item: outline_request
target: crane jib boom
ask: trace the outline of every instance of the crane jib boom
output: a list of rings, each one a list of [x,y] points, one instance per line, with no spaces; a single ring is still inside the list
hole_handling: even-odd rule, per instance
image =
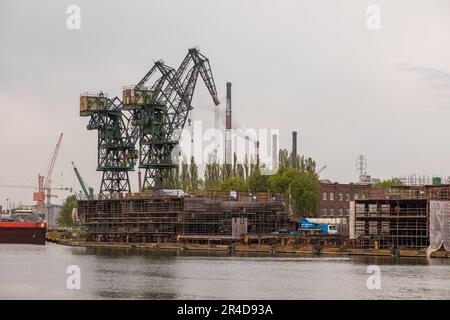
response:
[[[178,165],[171,162],[171,152],[179,142],[181,132],[185,125],[190,112],[193,108],[191,104],[199,73],[212,97],[215,105],[219,104],[217,91],[209,62],[210,61],[195,48],[189,50],[180,67],[176,70],[166,65],[161,61],[157,61],[153,67],[134,88],[142,88],[157,69],[162,75],[155,83],[162,90],[154,91],[156,103],[143,106],[141,113],[134,115],[144,116],[149,115],[140,122],[140,166],[146,169],[142,188],[153,186],[159,188],[172,188],[171,171]],[[154,111],[154,106],[164,106],[162,118],[155,120],[160,122],[160,127],[154,126],[155,130],[145,132],[144,128],[152,125]]]
[[[73,167],[77,178],[83,191],[86,196],[86,197],[90,197],[90,194],[86,185],[79,172],[74,163],[73,161],[72,163]]]
[[[49,188],[51,177],[54,167],[56,160],[60,147],[63,136],[63,133],[61,133],[54,151],[49,168],[47,172],[47,175],[45,176],[44,189],[45,190]]]
[[[220,104],[209,61],[205,56],[201,55],[197,49],[190,49],[187,55],[176,72],[170,67],[159,65],[159,70],[165,75],[169,82],[165,90],[157,102],[163,104],[168,104],[168,116],[165,122],[168,129],[167,133],[166,140],[174,139],[174,142],[178,142],[179,137],[171,137],[174,131],[180,132],[184,127],[189,111],[193,109],[191,104],[198,76],[200,74],[205,84],[213,99],[215,105]],[[183,79],[181,79],[191,63],[194,63]],[[170,97],[174,91],[175,95],[171,100]]]

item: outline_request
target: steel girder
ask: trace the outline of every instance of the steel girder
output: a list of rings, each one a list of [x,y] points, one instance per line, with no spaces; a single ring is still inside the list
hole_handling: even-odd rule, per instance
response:
[[[106,198],[115,198],[120,192],[131,192],[128,172],[133,170],[136,163],[137,155],[135,144],[129,135],[130,129],[130,119],[126,117],[122,111],[122,103],[119,98],[115,97],[112,99],[108,99],[107,107],[92,114],[88,126],[88,130],[98,130],[98,160],[97,171],[103,171],[102,180],[100,190],[100,196]]]

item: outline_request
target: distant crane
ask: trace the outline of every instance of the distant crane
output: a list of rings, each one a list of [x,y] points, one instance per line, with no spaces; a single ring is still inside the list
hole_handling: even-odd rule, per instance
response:
[[[38,175],[38,192],[33,192],[33,199],[37,204],[36,212],[41,214],[45,212],[45,205],[44,200],[47,199],[47,204],[51,204],[51,199],[52,195],[51,192],[51,177],[63,137],[63,133],[61,133],[52,156],[51,160],[46,176]]]
[[[0,185],[0,188],[5,188],[9,189],[13,188],[26,189],[31,189],[35,190],[36,188],[36,186],[30,185],[18,185],[10,184],[6,184],[4,185]],[[71,187],[51,187],[48,189],[55,190],[67,191],[71,192],[73,191]],[[57,195],[50,194],[52,195],[49,196],[53,197],[57,197]]]
[[[30,189],[36,189],[36,186],[30,185],[20,185],[8,184],[6,185],[0,185],[0,188],[13,188]],[[55,190],[62,190],[71,192],[74,190],[70,187],[51,187],[48,189]],[[58,197],[55,195],[51,195],[51,197]]]
[[[70,163],[72,163],[74,170],[76,176],[85,195],[88,199],[93,199],[94,188],[93,190],[93,188],[86,185],[73,161]]]
[[[325,165],[319,169],[316,173],[319,177],[320,173],[326,169],[327,165]]]

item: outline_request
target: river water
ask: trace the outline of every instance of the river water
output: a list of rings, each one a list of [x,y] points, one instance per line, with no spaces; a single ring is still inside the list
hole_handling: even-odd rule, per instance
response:
[[[68,247],[50,243],[44,246],[0,244],[0,299],[450,299],[450,259],[433,259],[373,257],[324,257],[277,255],[250,255],[218,253],[197,253],[157,252],[139,249],[116,249]],[[65,272],[70,265],[79,266],[80,289],[68,289],[66,282],[71,275]],[[369,265],[379,266],[380,289],[368,289],[367,280],[372,274],[366,273]],[[372,285],[379,282],[369,281]]]

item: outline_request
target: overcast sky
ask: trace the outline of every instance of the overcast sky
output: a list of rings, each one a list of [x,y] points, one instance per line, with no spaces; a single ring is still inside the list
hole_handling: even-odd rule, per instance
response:
[[[290,147],[290,131],[299,131],[299,152],[316,160],[319,166],[328,165],[320,177],[345,183],[356,180],[355,160],[358,154],[366,155],[369,175],[383,178],[414,173],[447,175],[450,156],[450,1],[436,1],[325,1],[201,0],[179,1],[170,0],[152,1],[34,1],[0,0],[0,144],[1,148],[0,185],[35,186],[39,171],[43,174],[60,132],[64,132],[62,148],[53,174],[54,186],[74,186],[79,190],[69,161],[75,161],[87,182],[97,189],[102,175],[96,171],[96,131],[86,131],[88,119],[79,117],[79,93],[101,91],[121,96],[121,88],[139,81],[156,59],[163,58],[168,65],[178,66],[189,47],[197,46],[210,59],[220,97],[224,103],[225,82],[233,82],[233,114],[236,127],[281,129],[280,147]],[[194,119],[212,123],[213,105],[203,84],[199,83],[194,102]],[[0,204],[6,205],[6,197],[17,203],[32,203],[32,189],[0,188]],[[81,10],[81,30],[69,30],[66,26],[68,5],[78,5]],[[381,30],[367,29],[367,7],[374,4],[381,8]],[[60,191],[59,202],[68,194]]]

